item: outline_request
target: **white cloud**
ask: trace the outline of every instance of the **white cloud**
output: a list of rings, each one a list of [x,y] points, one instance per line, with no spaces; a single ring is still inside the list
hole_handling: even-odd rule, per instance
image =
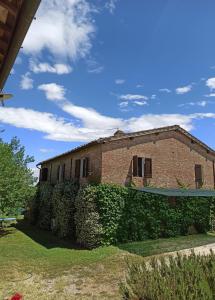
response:
[[[176,94],[184,94],[190,92],[192,89],[192,85],[189,85],[185,86],[176,88]]]
[[[167,88],[163,88],[159,89],[159,92],[171,93],[171,90]]]
[[[153,94],[151,97],[152,100],[156,99],[157,95],[156,97],[156,94]]]
[[[37,20],[33,22],[26,37],[23,50],[25,54],[31,54],[36,55],[41,54],[44,50],[48,50],[54,57],[75,60],[85,57],[89,52],[91,48],[91,41],[93,34],[95,31],[95,27],[93,23],[92,14],[95,10],[91,5],[89,1],[83,0],[64,0],[60,1],[52,0],[42,0],[37,15]]]
[[[113,14],[116,8],[116,3],[117,5],[118,0],[108,0],[106,4],[105,3],[105,8],[107,8],[111,14]]]
[[[143,95],[137,94],[126,94],[124,95],[120,95],[119,98],[121,100],[128,100],[126,101],[132,100],[130,101],[135,100],[148,100],[148,97]]]
[[[139,106],[143,106],[149,104],[145,101],[134,101],[134,105],[135,104]]]
[[[47,99],[52,100],[60,100],[60,101],[65,99],[65,95],[66,91],[64,87],[55,83],[50,83],[48,84],[43,84],[39,86],[38,87],[39,90],[44,91]]]
[[[10,74],[10,75],[14,75],[15,74],[15,70],[16,69],[12,68]]]
[[[124,102],[120,102],[119,105],[120,108],[124,108],[128,106],[129,105],[128,101],[122,101]]]
[[[20,85],[21,89],[26,90],[32,89],[33,87],[33,82],[34,82],[32,78],[29,76],[31,75],[30,72],[29,72],[25,73],[25,74],[21,76],[21,80]]]
[[[102,72],[104,70],[104,66],[100,65],[96,60],[92,59],[88,59],[87,61],[88,69],[88,73],[98,74]]]
[[[142,82],[141,84],[137,84],[136,87],[139,88],[143,88],[144,86],[144,84]]]
[[[49,153],[53,152],[53,149],[41,148],[40,147],[40,152],[43,153]]]
[[[125,83],[125,80],[123,79],[116,79],[115,82],[115,84],[120,85]]]
[[[211,93],[206,95],[204,96],[206,97],[215,97],[215,93]]]
[[[190,102],[178,105],[179,107],[190,106],[197,106],[204,107],[208,104],[211,103],[211,102],[203,100],[203,101],[194,102]]]
[[[207,86],[212,90],[214,90],[215,88],[215,77],[211,77],[213,78],[209,78],[206,82],[206,86]]]
[[[164,126],[168,126],[177,124],[181,126],[186,130],[190,130],[194,128],[193,123],[194,120],[209,118],[210,119],[215,119],[215,113],[199,113],[186,115],[180,114],[144,114],[139,117],[137,117],[126,119],[115,118],[102,115],[91,108],[85,108],[74,105],[67,101],[63,101],[59,103],[62,109],[67,112],[74,118],[73,121],[69,122],[62,118],[57,117],[51,113],[35,111],[30,109],[7,107],[0,107],[0,122],[18,127],[41,132],[45,134],[45,138],[58,141],[81,141],[86,142],[97,138],[111,135],[117,128],[119,128],[125,131],[134,131],[145,130]],[[81,124],[77,121],[80,120],[82,124]]]
[[[31,71],[35,73],[54,73],[59,75],[68,74],[72,72],[72,67],[66,64],[57,64],[51,65],[47,62],[39,63],[34,62],[36,61],[30,60],[29,66]]]

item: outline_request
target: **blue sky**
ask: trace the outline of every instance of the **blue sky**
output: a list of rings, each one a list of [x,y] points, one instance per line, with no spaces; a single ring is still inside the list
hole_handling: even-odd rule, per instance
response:
[[[5,131],[2,135],[3,139],[8,141],[14,136],[18,136],[27,149],[27,153],[34,156],[37,162],[99,137],[110,135],[118,128],[127,131],[135,131],[164,126],[178,124],[215,149],[214,131],[215,127],[215,40],[213,36],[215,25],[215,1],[211,0],[200,1],[192,0],[106,0],[64,0],[60,1],[44,0],[32,25],[5,87],[5,92],[14,93],[14,98],[6,103],[5,107],[0,107],[0,125]]]

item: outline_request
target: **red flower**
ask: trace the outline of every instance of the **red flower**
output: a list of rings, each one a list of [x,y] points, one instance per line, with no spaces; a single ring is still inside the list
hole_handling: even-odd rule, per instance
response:
[[[11,300],[22,300],[23,298],[23,296],[18,293],[16,293],[16,294],[12,296]]]

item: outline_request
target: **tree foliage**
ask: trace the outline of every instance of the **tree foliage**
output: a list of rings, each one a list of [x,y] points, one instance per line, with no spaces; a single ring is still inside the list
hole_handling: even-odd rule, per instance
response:
[[[27,165],[35,160],[31,157],[25,154],[25,148],[21,145],[19,140],[15,136],[10,143],[6,143],[0,140],[0,215],[18,214],[18,209],[25,207],[26,203],[29,199],[34,194],[35,190],[33,185],[35,181],[32,171]]]

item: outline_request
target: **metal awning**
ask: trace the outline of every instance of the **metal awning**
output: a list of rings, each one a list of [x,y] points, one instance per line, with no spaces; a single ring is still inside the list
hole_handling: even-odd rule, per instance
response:
[[[171,197],[215,197],[215,190],[194,189],[174,189],[158,188],[144,187],[142,188],[132,188],[135,190],[148,193],[161,195]]]

